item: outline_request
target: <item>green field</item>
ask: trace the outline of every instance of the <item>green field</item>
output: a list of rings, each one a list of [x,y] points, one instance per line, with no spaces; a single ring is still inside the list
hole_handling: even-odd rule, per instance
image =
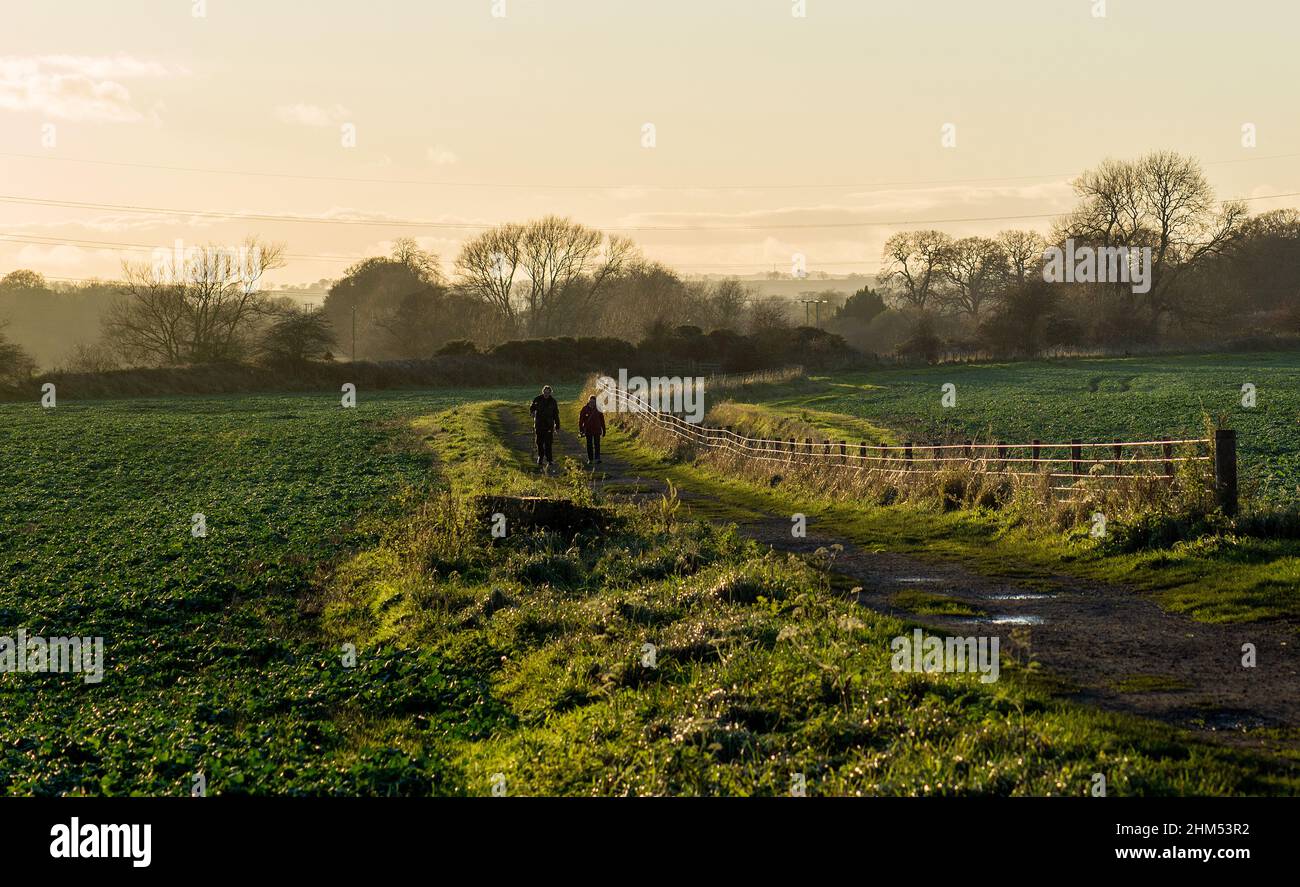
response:
[[[1165,727],[1062,703],[1029,666],[1007,661],[1002,682],[985,686],[968,675],[895,674],[888,668],[888,642],[906,626],[844,600],[818,565],[768,553],[720,521],[694,522],[667,501],[620,507],[609,533],[574,542],[541,532],[492,545],[466,505],[474,494],[502,491],[594,500],[584,472],[538,477],[502,445],[494,400],[524,405],[533,389],[362,394],[357,410],[341,409],[336,395],[185,398],[0,406],[6,496],[0,504],[0,635],[104,636],[107,662],[102,684],[65,674],[0,674],[0,794],[188,794],[200,771],[213,794],[487,794],[502,773],[512,794],[785,794],[795,773],[805,776],[809,794],[1086,794],[1093,773],[1105,772],[1113,794],[1294,793],[1299,785],[1291,756],[1215,748]],[[855,389],[821,391],[816,382],[777,393],[791,409],[826,394],[844,401],[815,407],[871,414]],[[939,376],[920,374],[911,396],[919,401]],[[655,669],[640,664],[647,639],[660,647]],[[195,512],[206,515],[207,538],[190,534]],[[356,667],[342,664],[344,644],[356,644]]]
[[[858,418],[884,428],[884,442],[937,442],[966,439],[1026,443],[1036,438],[1045,442],[1133,440],[1205,435],[1207,416],[1237,430],[1243,491],[1263,503],[1300,503],[1300,353],[1278,353],[1062,360],[999,364],[949,365],[920,369],[891,369],[820,377],[778,389],[726,395],[738,399],[756,399],[778,411],[807,416],[811,423],[858,441],[872,436],[858,425],[837,420],[832,414]],[[1255,384],[1258,404],[1250,410],[1241,406],[1242,385]],[[941,406],[941,385],[956,385],[956,407]]]
[[[313,636],[300,611],[323,566],[375,537],[383,518],[396,513],[395,495],[429,481],[429,455],[402,444],[409,418],[482,397],[532,398],[531,390],[361,394],[357,409],[342,409],[337,395],[190,398],[62,404],[51,411],[32,405],[0,405],[5,494],[0,505],[0,635],[104,636],[108,673],[98,686],[64,675],[0,675],[6,741],[0,749],[0,791],[184,794],[197,760],[209,761],[206,774],[235,790],[245,782],[282,791],[368,791],[421,771],[395,750],[351,749],[335,722],[338,711],[359,705],[400,709],[432,694],[455,693],[454,677],[436,678],[418,656],[397,654],[384,661],[367,660],[353,673],[325,666],[336,659]],[[206,515],[207,538],[191,536],[192,514]]]

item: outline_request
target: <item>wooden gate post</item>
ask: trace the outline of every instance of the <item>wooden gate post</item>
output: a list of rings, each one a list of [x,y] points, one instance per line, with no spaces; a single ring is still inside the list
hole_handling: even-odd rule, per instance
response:
[[[1238,513],[1238,476],[1236,454],[1236,431],[1229,429],[1215,430],[1214,439],[1214,457],[1216,501],[1225,515],[1231,517]]]
[[[1071,439],[1071,446],[1072,474],[1077,477],[1082,474],[1081,465],[1081,439]]]

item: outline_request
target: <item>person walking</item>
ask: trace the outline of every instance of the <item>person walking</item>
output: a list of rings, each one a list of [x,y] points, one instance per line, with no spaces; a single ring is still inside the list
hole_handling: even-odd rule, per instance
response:
[[[606,431],[605,415],[599,409],[596,396],[592,395],[582,409],[579,416],[579,431],[586,439],[588,465],[601,463],[600,442]]]
[[[543,386],[542,393],[531,402],[530,413],[533,418],[537,451],[537,462],[539,469],[553,465],[553,433],[559,430],[559,410],[558,403],[553,396],[551,385]]]

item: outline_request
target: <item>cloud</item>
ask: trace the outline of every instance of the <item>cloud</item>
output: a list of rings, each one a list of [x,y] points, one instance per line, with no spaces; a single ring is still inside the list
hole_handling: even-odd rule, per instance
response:
[[[895,216],[899,227],[913,227],[923,224],[926,217],[1007,216],[1022,212],[1034,215],[1066,212],[1071,204],[1072,192],[1066,181],[1026,186],[947,186],[918,189],[885,189],[848,195],[853,202],[822,202],[745,211],[660,211],[626,214],[618,224],[633,226],[734,226],[743,231],[745,226],[810,226],[813,231],[820,225],[871,225],[882,227]],[[1012,219],[1002,223],[991,221],[986,224],[1007,227],[1017,220]]]
[[[130,123],[156,119],[156,111],[144,112],[135,106],[129,88],[120,81],[134,79],[166,79],[188,76],[188,70],[155,61],[137,59],[128,55],[102,56],[45,55],[28,57],[0,56],[0,110],[39,113],[50,119],[97,122]]]
[[[283,105],[276,108],[276,116],[283,123],[308,126],[323,127],[338,125],[346,121],[352,116],[350,110],[341,104],[325,107],[304,103],[298,103],[290,105]]]
[[[27,245],[17,251],[15,262],[20,266],[52,268],[62,271],[81,269],[86,263],[107,260],[117,263],[120,255],[111,250],[99,249],[91,249],[68,245],[43,246]]]
[[[426,149],[426,155],[429,161],[439,166],[454,164],[458,162],[459,158],[453,151],[441,145],[436,145]]]

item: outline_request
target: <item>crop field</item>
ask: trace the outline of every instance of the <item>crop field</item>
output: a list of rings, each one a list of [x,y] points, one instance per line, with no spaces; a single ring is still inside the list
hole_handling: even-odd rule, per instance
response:
[[[513,406],[518,424],[534,389],[360,393],[357,409],[343,409],[335,394],[172,398],[0,406],[6,496],[0,504],[0,636],[103,637],[103,679],[64,673],[0,674],[0,794],[187,795],[201,785],[209,794],[486,795],[502,777],[513,794],[784,794],[793,772],[807,776],[810,794],[1082,794],[1100,769],[1120,794],[1293,793],[1293,760],[1185,742],[1170,726],[1088,709],[1058,699],[1027,662],[1007,661],[1004,681],[987,687],[968,675],[899,675],[888,669],[886,649],[906,625],[836,594],[826,568],[774,552],[724,521],[696,522],[669,500],[620,505],[610,533],[577,541],[539,532],[488,545],[466,506],[479,494],[531,494],[597,504],[600,493],[589,474],[568,461],[553,478],[528,471],[527,437],[500,417]],[[927,410],[949,368],[816,379],[761,389],[759,412],[787,410],[863,434],[957,433],[956,415]],[[1014,367],[954,368],[964,433],[980,433],[976,415],[1029,386]],[[1037,402],[1039,416],[1086,437],[1086,412],[1067,409],[1082,374],[1102,377],[1097,394],[1111,389],[1115,370],[1068,366]],[[1275,357],[1253,373],[1263,410],[1283,410],[1285,366]],[[1186,373],[1172,369],[1155,380],[1133,372],[1129,387],[1178,386]],[[1006,433],[1043,429],[1004,405]],[[614,436],[613,458],[634,459],[634,442]],[[559,387],[570,425],[578,386]],[[656,667],[641,660],[647,636],[659,645]],[[1144,434],[1139,424],[1096,434]],[[1144,400],[1146,422],[1165,394]],[[207,535],[191,532],[200,513]]]
[[[341,741],[336,714],[361,705],[383,712],[430,694],[456,693],[453,684],[434,687],[416,657],[396,655],[349,672],[324,666],[338,657],[301,632],[300,599],[322,564],[369,540],[401,491],[419,486],[429,475],[430,455],[399,445],[408,418],[484,397],[531,398],[533,390],[360,394],[357,409],[342,409],[337,395],[192,398],[62,403],[48,411],[36,404],[0,406],[0,434],[5,494],[0,501],[0,635],[101,636],[105,639],[105,676],[97,685],[58,674],[0,675],[0,703],[6,738],[0,746],[0,793],[188,794],[197,761],[208,761],[206,776],[236,791],[243,782],[284,791],[363,791],[430,768],[410,767],[398,752],[354,752]],[[204,514],[207,538],[192,536],[192,515]]]
[[[872,438],[868,424],[882,429],[876,436],[886,442],[927,442],[966,439],[1027,443],[1035,437],[1046,442],[1133,440],[1206,436],[1206,418],[1237,430],[1243,492],[1260,502],[1300,503],[1300,353],[1059,360],[1001,364],[949,365],[920,369],[892,369],[821,377],[735,399],[756,399],[770,409],[807,418],[812,423],[855,440]],[[956,386],[956,406],[944,408],[940,388],[947,382]],[[1243,384],[1255,385],[1256,405],[1250,409],[1242,406]]]

